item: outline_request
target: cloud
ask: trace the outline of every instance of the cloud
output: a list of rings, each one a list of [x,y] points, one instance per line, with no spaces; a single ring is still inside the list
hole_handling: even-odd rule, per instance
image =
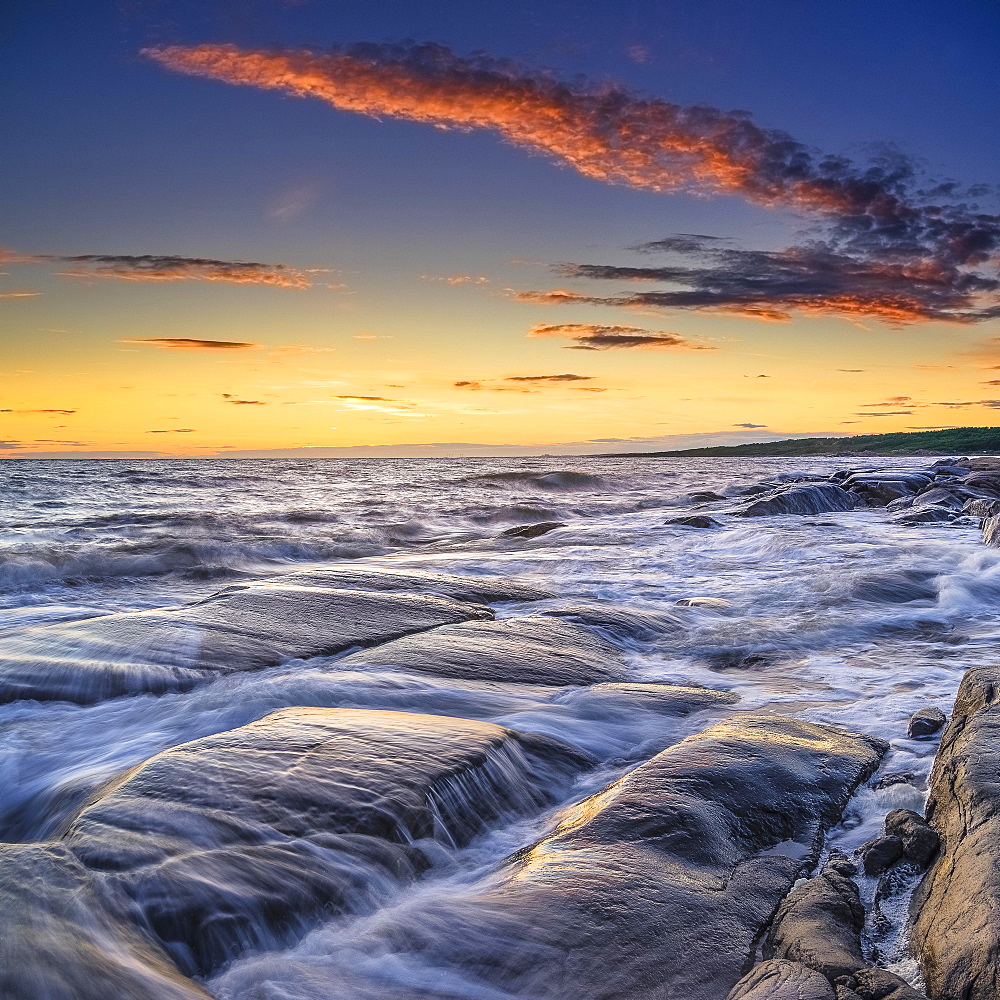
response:
[[[165,429],[147,430],[146,433],[155,434],[189,433],[194,433],[196,430],[189,428],[177,428],[175,429]]]
[[[554,292],[533,293],[538,301],[733,312],[761,319],[784,320],[794,311],[853,317],[872,317],[893,325],[935,320],[972,323],[1000,316],[1000,281],[979,271],[1000,250],[1000,216],[982,211],[956,183],[930,181],[903,155],[887,149],[864,164],[814,150],[783,131],[758,126],[747,113],[699,105],[682,106],[612,84],[560,81],[556,76],[485,55],[463,58],[440,44],[362,45],[321,52],[310,50],[242,50],[234,45],[168,46],[143,49],[145,56],[183,73],[319,99],[340,110],[423,123],[440,128],[489,129],[516,146],[544,154],[594,180],[658,192],[737,195],[754,204],[807,214],[821,225],[821,239],[775,251],[741,250],[699,235],[675,237],[645,247],[696,259],[695,265],[629,269],[568,265],[580,277],[662,281],[675,288],[631,295],[591,296]]]
[[[914,402],[912,396],[894,396],[889,397],[887,401],[867,404],[861,404],[863,408],[875,408],[897,406]]]
[[[156,282],[195,281],[269,285],[282,288],[305,289],[312,287],[314,273],[329,273],[328,269],[300,270],[287,265],[172,255],[148,255],[87,254],[77,255],[45,254],[22,254],[12,251],[0,251],[0,261],[12,264],[52,264],[69,267],[59,272],[59,276],[80,279],[113,279],[131,281]]]
[[[12,300],[36,297],[42,294],[40,291],[27,289],[12,289],[8,290],[0,290],[0,300]]]
[[[361,401],[394,402],[391,399],[379,396],[342,395],[334,395],[332,399],[346,400]]]
[[[262,346],[257,343],[189,338],[141,338],[120,341],[123,343],[146,346],[175,351],[224,351],[255,350]]]
[[[570,339],[576,342],[567,349],[593,350],[632,349],[666,349],[670,348],[702,350],[713,349],[705,345],[692,343],[679,334],[665,331],[653,331],[633,326],[585,324],[540,324],[531,327],[529,337],[561,337]]]
[[[756,424],[754,423],[747,422],[735,424],[732,426],[747,429],[758,429],[766,427],[767,425]]]
[[[233,405],[237,405],[246,406],[250,405],[255,406],[267,405],[264,401],[256,400],[251,400],[231,398],[227,398],[227,402]]]
[[[541,383],[548,382],[552,383],[565,382],[586,381],[595,378],[592,376],[586,376],[570,373],[562,373],[564,374],[544,375],[516,376],[508,377],[504,380],[511,382],[536,383]]]
[[[0,413],[37,414],[71,415],[77,412],[75,409],[60,409],[56,408],[36,409],[8,409],[0,409]]]
[[[427,281],[444,283],[451,286],[459,286],[472,284],[477,285],[485,285],[490,283],[490,279],[486,276],[482,275],[477,276],[464,274],[456,274],[452,275],[422,275],[421,278]]]
[[[890,411],[875,413],[855,413],[852,415],[856,417],[871,418],[890,417],[904,415],[912,415],[913,410],[902,410],[900,411]]]

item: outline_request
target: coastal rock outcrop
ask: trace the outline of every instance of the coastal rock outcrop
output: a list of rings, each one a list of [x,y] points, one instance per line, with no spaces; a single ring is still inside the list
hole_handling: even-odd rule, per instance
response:
[[[374,668],[423,672],[445,677],[563,686],[624,680],[625,668],[620,651],[582,625],[541,615],[445,626],[351,654],[339,662],[345,669]]]
[[[750,502],[732,513],[745,517],[766,516],[785,514],[816,514],[851,510],[858,504],[858,497],[833,483],[818,483],[784,488]]]
[[[175,610],[134,612],[102,616],[75,622],[31,627],[0,639],[0,703],[22,699],[70,701],[85,704],[119,696],[185,690],[213,676],[236,671],[260,669],[294,657],[309,657],[379,643],[441,625],[493,618],[487,608],[436,596],[309,587],[269,585],[229,589],[198,603]]]
[[[937,1000],[994,1000],[1000,991],[1000,936],[997,932],[997,914],[1000,910],[1000,732],[1000,667],[982,667],[969,670],[962,680],[950,722],[944,730],[931,777],[927,817],[941,839],[940,853],[913,898],[913,944],[921,960],[928,993]]]
[[[548,803],[592,759],[554,739],[519,733],[488,723],[407,713],[341,709],[286,709],[247,726],[163,751],[106,788],[76,817],[62,843],[85,868],[106,873],[106,880],[139,905],[152,930],[187,974],[206,973],[248,947],[268,946],[294,936],[319,910],[330,913],[363,909],[394,883],[411,879],[428,865],[427,841],[460,846],[497,819],[531,812]]]
[[[840,1000],[828,980],[818,973],[797,962],[769,959],[756,966],[736,984],[725,1000]]]
[[[664,751],[592,797],[565,811],[552,834],[510,858],[496,873],[465,893],[423,901],[418,912],[406,911],[384,926],[378,953],[406,953],[513,996],[586,1000],[720,1000],[743,975],[766,923],[802,869],[814,861],[825,829],[837,820],[853,789],[871,774],[886,747],[879,740],[775,715],[733,716]]]

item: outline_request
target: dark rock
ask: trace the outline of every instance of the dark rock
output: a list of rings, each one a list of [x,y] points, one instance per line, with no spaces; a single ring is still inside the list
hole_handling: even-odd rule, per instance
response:
[[[866,875],[873,876],[880,875],[903,857],[903,842],[899,836],[885,836],[867,842],[860,847],[857,852],[861,858]]]
[[[707,515],[688,515],[668,519],[663,523],[666,525],[677,525],[704,529],[722,527],[721,522]]]
[[[1000,497],[1000,471],[994,469],[987,471],[975,471],[964,479],[964,485],[980,491],[988,497]]]
[[[674,603],[678,606],[689,607],[703,607],[718,610],[722,610],[731,607],[732,602],[722,598],[703,596],[693,596],[679,599]]]
[[[185,972],[204,974],[248,948],[266,947],[304,930],[308,919],[318,914],[366,910],[386,881],[411,879],[429,863],[419,843],[427,838],[461,846],[498,818],[534,811],[550,802],[591,759],[556,740],[514,732],[492,724],[437,716],[347,709],[287,709],[239,729],[198,740],[158,754],[108,788],[75,819],[63,842],[86,867],[99,872],[141,906],[151,926]]]
[[[865,601],[880,603],[908,603],[913,601],[934,599],[937,595],[937,589],[933,581],[937,574],[930,572],[914,570],[897,571],[871,574],[859,578],[852,588],[852,596]]]
[[[726,1000],[838,1000],[833,988],[822,975],[796,962],[770,959],[758,965],[739,981],[728,996]]]
[[[994,547],[1000,547],[1000,514],[995,514],[985,518],[982,523],[982,540],[984,544]]]
[[[428,594],[478,603],[487,603],[511,601],[530,601],[552,598],[553,594],[530,585],[506,578],[465,576],[392,567],[376,568],[348,565],[296,571],[279,578],[275,582],[287,585],[379,592],[383,591]]]
[[[850,988],[860,1000],[927,1000],[926,995],[913,988],[901,978],[885,970],[876,968],[866,968],[857,972],[851,977]]]
[[[796,887],[780,905],[772,922],[764,947],[764,956],[797,962],[817,971],[830,980],[852,973],[866,964],[862,956],[861,933],[866,919],[857,884],[846,873],[852,866],[848,859],[834,856],[817,876]]]
[[[945,1000],[995,1000],[1000,988],[1000,936],[997,932],[997,914],[1000,910],[1000,682],[1000,667],[979,667],[967,671],[961,683],[952,716],[943,733],[931,776],[927,817],[942,839],[938,856],[914,895],[912,943],[921,958],[923,976],[931,996]]]
[[[950,489],[937,485],[927,490],[918,493],[914,499],[915,504],[922,506],[942,506],[954,510],[961,510],[967,498],[961,495],[963,491]]]
[[[939,847],[940,837],[924,818],[917,813],[907,809],[897,809],[890,812],[885,819],[885,831],[888,836],[898,836],[903,844],[903,853],[906,858],[913,861],[922,868],[926,868]]]
[[[927,487],[932,482],[932,475],[923,473],[909,473],[898,469],[872,472],[858,472],[844,479],[842,484],[845,489],[861,495],[870,506],[884,506],[900,498],[912,495]]]
[[[681,717],[702,709],[732,704],[739,702],[739,696],[731,692],[699,687],[655,684],[609,682],[585,687],[571,688],[557,695],[554,700],[571,707],[575,713],[585,718],[589,715],[605,720],[616,711],[628,713],[638,710],[648,710],[664,716]]]
[[[533,524],[521,525],[506,529],[500,533],[500,537],[521,538],[529,539],[541,536],[558,528],[566,526],[564,522],[552,521],[546,521]]]
[[[346,669],[373,668],[413,671],[473,680],[487,680],[564,686],[624,680],[625,668],[620,651],[581,625],[539,615],[442,627],[417,636],[411,636],[347,656],[337,665]]]
[[[700,491],[688,495],[687,500],[692,503],[706,503],[720,501],[727,499],[725,496],[712,491]]]
[[[31,627],[0,639],[0,703],[21,699],[64,700],[86,704],[117,696],[184,690],[219,674],[269,667],[290,658],[332,654],[358,645],[366,646],[449,623],[492,618],[488,609],[433,596],[271,585],[227,590],[198,603],[172,611],[147,611],[103,616],[66,624]]]
[[[735,514],[748,517],[787,514],[816,514],[853,509],[857,503],[856,497],[850,493],[831,483],[822,483],[800,486],[794,486],[782,489],[768,496],[752,501],[742,508],[732,512]]]
[[[891,513],[895,513],[913,507],[914,503],[914,497],[910,495],[899,498],[890,502],[886,506],[886,510]]]
[[[892,517],[893,522],[904,525],[916,525],[936,523],[947,523],[955,520],[956,516],[954,512],[938,506],[920,507],[916,506]]]
[[[591,627],[601,628],[618,637],[647,640],[678,631],[683,627],[684,620],[680,615],[666,611],[649,611],[604,604],[574,604],[537,611],[537,616],[548,616],[566,619]]]
[[[913,713],[908,722],[907,737],[911,739],[922,738],[928,738],[941,730],[947,721],[947,717],[941,709],[935,706],[928,706]]]
[[[594,796],[564,811],[554,832],[466,890],[423,900],[420,909],[382,923],[381,931],[396,952],[413,953],[433,968],[458,972],[469,995],[496,989],[515,996],[585,1000],[638,1000],[651,997],[714,1000],[726,996],[745,971],[769,917],[804,867],[813,864],[825,829],[837,821],[853,789],[871,773],[886,746],[878,740],[786,717],[750,715],[730,717],[664,751]]]
[[[105,891],[99,877],[88,871],[61,845],[5,845],[0,846],[0,995],[6,1000],[183,1000],[210,1000],[208,993],[182,976],[143,924],[142,915],[134,905]]]
[[[1000,513],[1000,499],[977,498],[968,500],[963,507],[963,512],[972,516],[983,518],[988,518]]]

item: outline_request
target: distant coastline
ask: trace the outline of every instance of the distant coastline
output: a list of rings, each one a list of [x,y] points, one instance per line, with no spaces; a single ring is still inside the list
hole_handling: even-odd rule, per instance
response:
[[[942,430],[834,437],[787,439],[770,442],[669,451],[608,453],[599,457],[773,457],[792,456],[904,456],[1000,454],[1000,427],[963,427]]]

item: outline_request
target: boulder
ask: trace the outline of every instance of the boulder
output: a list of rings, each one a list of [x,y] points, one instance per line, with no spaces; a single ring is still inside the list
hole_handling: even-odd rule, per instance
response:
[[[137,906],[105,890],[99,877],[86,869],[61,844],[23,845],[0,845],[0,996],[8,1000],[210,1000],[209,994],[180,973],[146,927]]]
[[[717,528],[723,525],[716,519],[706,515],[687,515],[668,519],[663,523],[666,525],[676,525],[702,529]]]
[[[783,488],[769,495],[750,502],[743,507],[733,511],[736,515],[748,517],[787,514],[814,514],[852,510],[857,504],[857,497],[836,485],[831,483],[822,483]]]
[[[912,495],[929,486],[933,477],[926,473],[913,473],[902,470],[885,470],[883,471],[853,473],[842,481],[843,488],[862,496],[870,506],[884,506],[897,499]]]
[[[907,734],[908,739],[923,739],[928,738],[941,730],[947,721],[945,713],[939,708],[935,706],[928,706],[913,713],[908,721]]]
[[[815,860],[825,829],[837,821],[854,788],[871,774],[886,747],[881,741],[786,717],[742,714],[720,722],[664,751],[588,799],[564,811],[553,833],[513,856],[495,872],[463,890],[424,899],[380,922],[379,940],[367,942],[382,963],[411,963],[461,973],[466,994],[586,1000],[718,1000],[730,991],[752,961],[757,940],[797,876]]]
[[[937,1000],[994,1000],[1000,990],[1000,935],[997,930],[997,915],[1000,910],[1000,682],[1000,666],[969,669],[962,681],[950,721],[943,733],[931,776],[926,816],[942,840],[938,856],[912,898],[913,946],[919,955],[929,994]]]
[[[922,507],[914,506],[892,517],[892,521],[898,524],[915,526],[921,524],[946,523],[954,521],[957,516],[955,512],[939,506],[932,506]]]
[[[626,674],[621,652],[580,624],[540,615],[445,626],[417,636],[411,636],[352,654],[338,663],[345,669],[371,668],[414,671],[464,679],[565,686],[622,680]]]
[[[728,996],[726,1000],[838,1000],[833,987],[822,975],[796,962],[771,959],[760,963],[738,982]]]
[[[288,585],[377,592],[381,591],[427,594],[476,603],[489,603],[513,601],[532,601],[554,597],[551,593],[521,582],[503,577],[476,577],[400,568],[394,566],[372,567],[349,564],[301,570],[283,576],[274,581]]]
[[[655,611],[604,604],[573,604],[560,607],[550,607],[536,613],[540,616],[548,616],[570,620],[590,627],[603,629],[618,637],[648,640],[670,633],[676,633],[683,627],[684,619],[678,613],[667,611]]]
[[[1000,513],[1000,499],[977,498],[966,501],[963,507],[963,512],[969,515],[984,518],[988,518]]]
[[[227,590],[198,603],[175,610],[132,612],[25,629],[0,639],[0,703],[23,699],[72,701],[83,705],[118,696],[184,690],[220,674],[269,667],[291,658],[331,654],[356,646],[367,646],[450,623],[493,618],[489,609],[434,596],[272,585]]]
[[[959,487],[949,488],[938,485],[934,486],[917,494],[914,499],[914,503],[919,506],[942,506],[954,510],[961,510],[970,495],[969,491],[963,490]]]
[[[500,533],[500,537],[519,538],[529,539],[541,536],[558,528],[566,526],[564,522],[552,521],[546,521],[537,523],[512,527],[505,530]]]
[[[770,927],[764,947],[765,956],[800,963],[832,980],[852,973],[866,965],[862,955],[861,934],[865,920],[865,912],[856,883],[850,877],[857,869],[844,855],[833,854],[818,875],[795,887],[779,907]]]
[[[884,872],[903,857],[903,841],[899,836],[891,835],[874,839],[863,844],[858,848],[857,853],[861,859],[865,873],[870,876],[876,876]]]
[[[926,995],[910,986],[905,980],[883,969],[873,968],[866,968],[855,973],[849,980],[849,988],[859,1000],[927,1000]]]
[[[985,518],[982,522],[982,540],[984,544],[994,547],[1000,547],[1000,514],[993,514]]]
[[[887,836],[899,837],[903,846],[903,856],[914,862],[922,868],[926,868],[932,858],[939,848],[940,838],[935,830],[917,813],[907,809],[897,809],[890,812],[885,819],[885,831]]]
[[[76,818],[62,842],[86,868],[106,873],[107,881],[140,906],[148,923],[184,971],[204,975],[246,949],[274,946],[301,932],[318,913],[356,912],[371,907],[390,884],[411,879],[428,866],[428,842],[460,846],[498,819],[532,812],[549,803],[592,759],[554,739],[515,732],[489,723],[400,712],[298,708],[283,710],[245,727],[191,742],[156,755],[103,790]]]
[[[727,499],[724,495],[711,491],[700,491],[688,495],[687,500],[692,503],[707,503],[721,501]]]
[[[614,713],[630,714],[639,710],[652,711],[664,716],[681,717],[703,709],[730,705],[739,701],[739,696],[732,692],[699,687],[658,684],[608,682],[585,687],[570,688],[556,696],[555,700],[569,706],[584,719],[590,715],[605,721]]]

